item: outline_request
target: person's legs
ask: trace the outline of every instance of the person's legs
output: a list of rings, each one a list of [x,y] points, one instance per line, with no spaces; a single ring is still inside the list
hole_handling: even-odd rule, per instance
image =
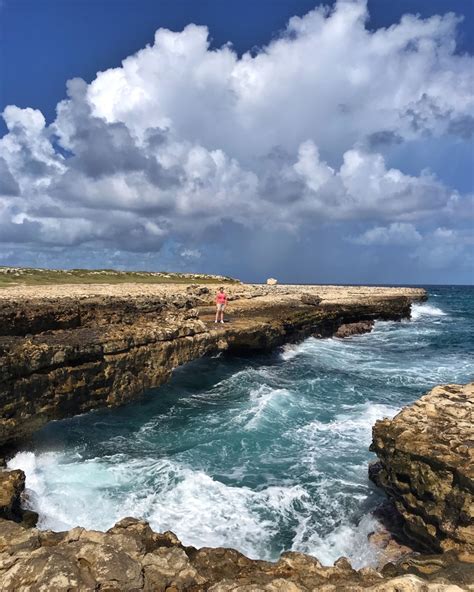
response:
[[[216,314],[215,321],[216,323],[220,321],[220,322],[224,322],[223,320],[224,308],[224,304],[218,303],[217,302],[216,309]]]

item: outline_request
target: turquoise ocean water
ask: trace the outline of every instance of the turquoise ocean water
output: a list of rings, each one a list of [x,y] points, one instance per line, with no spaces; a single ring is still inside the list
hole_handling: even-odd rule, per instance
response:
[[[50,424],[36,435],[30,447],[19,452],[9,463],[26,471],[30,506],[40,513],[40,527],[59,530],[78,525],[105,530],[127,514],[147,519],[156,531],[173,530],[186,545],[233,547],[254,558],[276,559],[283,550],[296,550],[312,554],[328,565],[344,554],[357,567],[374,563],[377,557],[366,536],[378,526],[371,512],[384,498],[367,479],[371,427],[376,419],[392,415],[438,383],[469,381],[474,375],[474,287],[429,287],[429,302],[413,305],[412,321],[377,323],[372,333],[344,340],[311,338],[266,355],[233,358],[221,356],[196,361],[176,371],[170,384],[148,392],[141,401],[119,409],[101,411]]]

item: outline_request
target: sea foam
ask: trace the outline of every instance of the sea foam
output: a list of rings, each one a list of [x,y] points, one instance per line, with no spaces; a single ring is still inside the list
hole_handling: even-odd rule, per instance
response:
[[[412,305],[411,316],[412,320],[416,321],[423,317],[429,316],[434,317],[447,316],[447,313],[440,308],[430,304],[422,303],[415,303]]]
[[[171,382],[150,394],[143,402],[110,411],[103,411],[51,424],[37,436],[32,452],[19,452],[8,465],[26,471],[27,505],[40,513],[39,527],[60,530],[78,525],[105,530],[127,515],[145,518],[156,531],[173,530],[185,544],[200,546],[231,546],[254,558],[275,560],[284,550],[307,551],[328,565],[344,554],[356,567],[377,562],[377,551],[367,542],[367,535],[378,527],[371,512],[384,498],[368,481],[367,470],[372,424],[381,417],[390,417],[437,383],[467,381],[473,372],[472,348],[468,349],[469,326],[466,293],[453,306],[451,290],[448,299],[437,298],[437,307],[427,303],[413,305],[412,322],[376,322],[373,332],[346,340],[310,338],[301,343],[285,346],[277,356],[207,359],[176,372]]]

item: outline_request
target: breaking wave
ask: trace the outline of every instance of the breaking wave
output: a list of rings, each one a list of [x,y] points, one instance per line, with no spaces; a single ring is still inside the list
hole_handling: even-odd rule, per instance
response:
[[[412,320],[418,320],[423,317],[429,316],[434,317],[442,316],[446,316],[446,314],[441,308],[434,306],[430,304],[425,304],[416,303],[412,305],[412,311],[411,316]]]
[[[201,360],[177,371],[169,384],[150,392],[144,400],[120,409],[99,411],[48,425],[35,438],[30,450],[19,452],[8,465],[26,471],[29,506],[40,514],[40,527],[61,530],[78,525],[105,530],[126,515],[143,517],[158,531],[173,530],[185,544],[197,546],[231,546],[254,558],[275,560],[285,550],[303,551],[317,556],[324,564],[332,564],[340,555],[348,556],[355,567],[376,564],[378,555],[366,536],[379,527],[371,512],[384,498],[367,481],[371,427],[378,418],[389,417],[437,383],[467,381],[472,375],[472,297],[444,297],[441,291],[435,305],[414,304],[411,322],[377,322],[372,333],[341,339],[308,339],[298,345],[288,345],[274,355],[231,359],[224,356]]]

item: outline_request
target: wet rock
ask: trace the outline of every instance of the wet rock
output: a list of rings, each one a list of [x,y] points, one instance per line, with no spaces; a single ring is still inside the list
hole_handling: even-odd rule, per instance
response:
[[[379,549],[379,556],[378,567],[381,568],[385,565],[390,562],[396,563],[405,558],[415,554],[412,548],[406,545],[399,543],[393,536],[391,532],[386,529],[380,529],[375,532],[370,534],[368,538],[369,542],[375,547]]]
[[[367,333],[372,331],[374,325],[374,321],[362,321],[360,322],[351,323],[347,324],[343,324],[339,327],[334,336],[340,338],[344,338],[360,334]]]
[[[375,531],[368,535],[368,539],[370,543],[377,551],[377,555],[378,559],[377,566],[380,569],[388,563],[397,563],[410,557],[419,555],[419,552],[406,544],[406,538],[403,532],[403,521],[400,516],[393,503],[388,501],[381,505],[372,513],[377,520],[377,526]],[[369,468],[369,474],[372,480],[377,473],[374,469],[381,463],[373,463]]]

